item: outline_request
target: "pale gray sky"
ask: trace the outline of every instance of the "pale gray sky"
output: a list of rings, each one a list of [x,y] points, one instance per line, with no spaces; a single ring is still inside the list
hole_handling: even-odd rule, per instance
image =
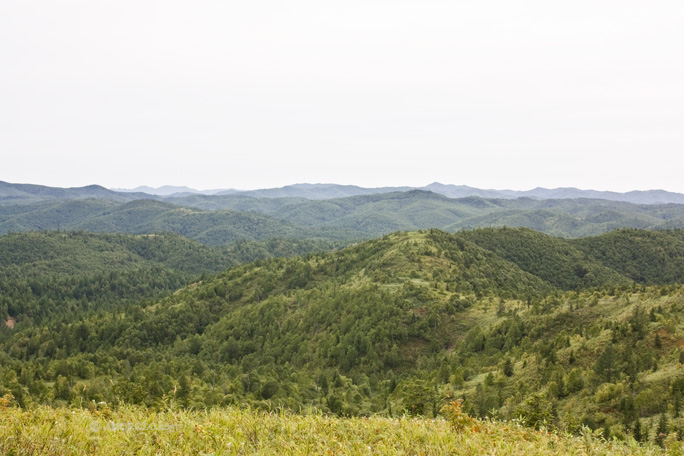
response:
[[[369,186],[424,185],[434,181],[488,188],[576,187],[618,191],[658,188],[684,193],[684,3],[680,1],[490,1],[380,0],[300,1],[1,0],[0,11],[0,180],[70,187],[96,183],[111,187],[186,185],[197,188],[259,188],[302,182],[331,182]]]

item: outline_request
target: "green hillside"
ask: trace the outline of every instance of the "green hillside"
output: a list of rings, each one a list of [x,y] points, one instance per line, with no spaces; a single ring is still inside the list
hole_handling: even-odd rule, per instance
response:
[[[510,229],[506,228],[500,229],[486,228],[460,233],[460,235],[480,246],[516,264],[522,269],[543,279],[554,286],[564,290],[576,290],[601,286],[607,283],[620,284],[629,284],[631,280],[610,267],[593,258],[593,249],[579,250],[569,240],[552,237],[526,228]]]
[[[166,203],[149,200],[140,200],[124,204],[109,212],[94,218],[76,222],[73,228],[99,232],[123,232],[137,234],[163,232],[174,232],[210,245],[221,245],[240,239],[260,240],[273,237],[304,237],[297,228],[288,223],[255,213],[231,211],[206,211],[179,207]]]
[[[121,203],[99,199],[80,199],[78,200],[61,200],[22,205],[0,206],[0,233],[44,230],[71,229],[77,223],[94,217],[98,217],[119,207]]]
[[[640,283],[653,284],[684,283],[684,230],[654,231],[635,230],[631,229],[611,232],[597,237],[574,240],[570,242],[579,249],[595,258],[607,266]]]
[[[200,243],[172,234],[134,236],[115,234],[97,234],[81,232],[37,232],[0,235],[0,317],[12,317],[20,323],[28,318],[34,320],[53,314],[70,317],[82,311],[108,308],[168,293],[186,284],[203,273],[219,271],[237,263],[227,251],[214,250]]]
[[[267,241],[239,241],[226,248],[212,248],[176,234],[132,235],[77,232],[30,232],[9,234],[0,237],[0,318],[4,321],[11,317],[21,325],[27,319],[33,321],[55,314],[68,319],[82,311],[123,306],[144,298],[152,298],[172,292],[205,274],[211,274],[241,263],[277,256],[291,256],[336,248],[336,244],[310,240],[271,239]]]
[[[226,252],[210,248],[198,242],[173,234],[132,235],[110,234],[100,234],[84,232],[31,232],[29,233],[17,233],[0,236],[0,266],[5,272],[5,276],[11,274],[16,278],[30,278],[49,274],[55,276],[108,272],[114,269],[123,270],[135,269],[141,266],[162,265],[178,271],[199,275],[204,272],[221,270],[231,265],[231,261]]]
[[[338,415],[409,415],[437,416],[442,405],[458,397],[465,398],[465,409],[474,416],[511,420],[521,416],[530,427],[548,426],[577,434],[584,426],[621,439],[630,437],[662,445],[664,436],[684,428],[679,412],[681,400],[683,328],[684,289],[677,285],[649,289],[636,284],[608,267],[609,257],[598,263],[588,256],[579,256],[572,243],[525,230],[489,230],[456,234],[434,231],[396,233],[335,252],[288,259],[270,259],[229,269],[162,298],[119,307],[113,312],[73,313],[70,321],[53,317],[38,326],[25,325],[0,331],[0,395],[10,391],[18,404],[76,405],[104,401],[113,406],[125,403],[164,408],[248,405],[266,410],[307,408]],[[585,285],[600,288],[578,288],[577,260],[595,277]],[[664,249],[680,249],[669,240],[682,234],[674,232],[652,241]],[[662,258],[647,249],[639,260],[645,268]],[[627,231],[618,231],[615,238],[633,236]]]
[[[182,207],[155,200],[137,200],[125,203],[119,203],[106,200],[83,199],[71,201],[43,202],[34,204],[0,207],[0,232],[15,232],[39,230],[81,230],[94,232],[140,234],[148,234],[173,232],[211,246],[225,245],[240,240],[265,240],[275,238],[322,239],[330,241],[357,239],[368,234],[336,227],[324,227],[313,229],[296,226],[287,221],[254,212],[225,210],[216,211]]]
[[[662,211],[648,206],[638,206],[627,203],[587,200],[557,200],[531,203],[530,207],[509,209],[485,214],[458,221],[447,227],[448,231],[465,230],[484,227],[524,227],[556,236],[575,238],[596,235],[623,227],[649,229],[665,227],[670,222],[671,208]],[[681,218],[681,207],[675,207],[674,212],[677,220]]]
[[[280,210],[274,212],[274,216],[305,226],[338,226],[368,233],[379,234],[400,230],[410,230],[418,228],[443,227],[454,219],[466,217],[478,212],[472,208],[437,194],[423,191],[410,191],[394,193],[357,196],[348,198],[306,202],[305,204],[289,205]]]

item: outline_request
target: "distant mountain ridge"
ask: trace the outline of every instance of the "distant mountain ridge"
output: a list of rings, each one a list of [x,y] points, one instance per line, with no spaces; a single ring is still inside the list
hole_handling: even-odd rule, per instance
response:
[[[463,198],[475,196],[490,199],[505,199],[528,198],[538,200],[557,199],[596,199],[637,204],[684,204],[684,194],[662,190],[632,191],[624,193],[609,191],[584,190],[571,187],[550,189],[538,187],[527,191],[508,190],[480,189],[463,185],[443,184],[435,182],[423,187],[412,187],[408,186],[367,188],[353,185],[300,183],[282,187],[251,190],[224,189],[198,190],[184,186],[164,186],[156,188],[143,186],[132,189],[110,189],[97,185],[69,188],[52,187],[32,184],[18,184],[0,181],[0,204],[26,203],[57,199],[79,199],[90,198],[107,199],[120,202],[143,199],[179,198],[197,195],[214,196],[248,196],[256,198],[301,198],[311,200],[322,200],[367,195],[423,190],[433,192],[451,198]]]
[[[160,187],[141,186],[131,189],[111,188],[112,191],[124,193],[146,193],[150,195],[165,196],[183,196],[195,194],[212,195],[222,192],[221,194],[232,191],[228,190],[223,190],[219,189],[215,190],[199,190],[184,186],[177,186],[165,185]]]
[[[117,192],[98,185],[92,185],[81,187],[63,188],[46,186],[31,184],[17,184],[0,181],[0,204],[21,204],[51,200],[63,199],[67,200],[93,198],[122,202],[143,199],[153,198],[153,196],[146,193],[136,192]]]
[[[208,190],[200,191],[185,187],[166,186],[155,189],[148,187],[139,187],[131,190],[115,189],[120,192],[143,192],[155,195],[181,197],[197,194],[206,195],[240,195],[258,198],[287,198],[326,199],[385,193],[402,192],[413,190],[426,190],[452,198],[472,197],[512,199],[523,197],[540,200],[551,199],[575,199],[579,198],[600,199],[638,204],[684,204],[684,194],[662,190],[632,191],[624,193],[609,191],[585,190],[572,187],[547,189],[539,187],[525,191],[509,190],[481,189],[463,185],[443,184],[435,182],[423,187],[412,187],[408,186],[367,188],[353,185],[300,183],[282,187],[251,190]]]

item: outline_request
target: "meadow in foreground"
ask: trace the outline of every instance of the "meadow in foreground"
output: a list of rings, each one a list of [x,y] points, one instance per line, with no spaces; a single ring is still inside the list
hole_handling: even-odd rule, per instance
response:
[[[479,454],[546,455],[560,454],[593,455],[661,454],[664,450],[631,442],[604,441],[590,431],[579,437],[533,430],[514,422],[496,422],[473,419],[461,413],[457,403],[442,411],[447,419],[363,417],[359,418],[337,418],[314,414],[271,413],[234,409],[218,409],[207,411],[185,411],[153,412],[142,408],[125,406],[115,411],[107,408],[78,409],[39,407],[29,411],[7,406],[0,411],[0,453],[6,455],[48,454],[53,455],[120,455],[124,454],[233,455],[244,454],[267,455],[475,455]],[[683,454],[681,443],[673,439],[666,441],[667,454]]]

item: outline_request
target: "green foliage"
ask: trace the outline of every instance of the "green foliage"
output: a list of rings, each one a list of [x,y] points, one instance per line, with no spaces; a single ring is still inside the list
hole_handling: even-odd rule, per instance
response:
[[[510,377],[513,375],[514,371],[513,364],[510,359],[511,358],[506,358],[503,368],[503,372],[506,377]]]
[[[529,396],[518,410],[518,414],[523,418],[525,424],[537,428],[547,428],[554,425],[555,419],[552,403],[543,393],[532,393]]]

